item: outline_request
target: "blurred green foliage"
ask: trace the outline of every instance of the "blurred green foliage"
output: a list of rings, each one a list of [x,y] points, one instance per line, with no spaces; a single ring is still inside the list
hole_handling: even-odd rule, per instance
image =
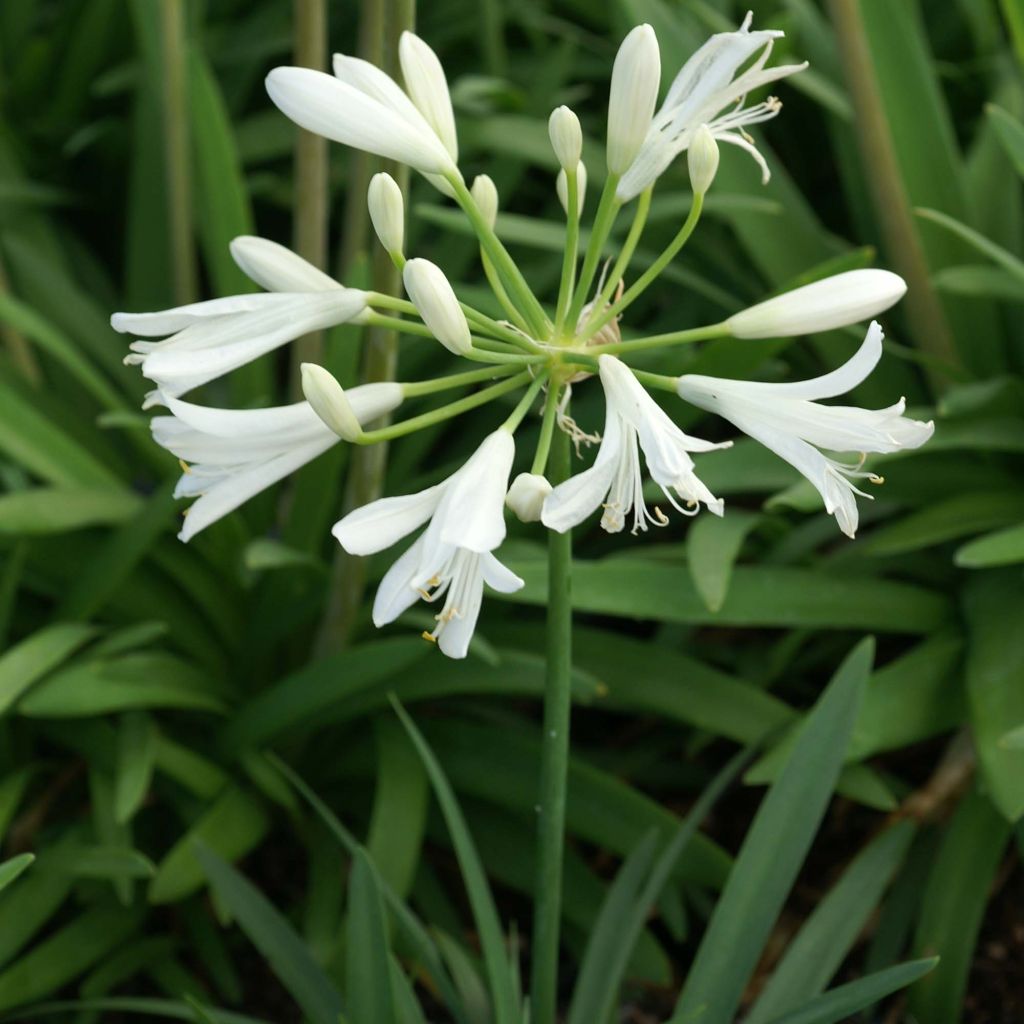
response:
[[[187,97],[184,164],[167,151],[165,36],[154,0],[4,0],[0,7],[0,651],[0,1010],[38,1021],[48,999],[57,1018],[78,1022],[159,1014],[194,1020],[337,1020],[418,1020],[400,959],[436,1019],[487,1020],[487,1001],[516,988],[518,966],[496,952],[481,878],[494,884],[501,929],[528,931],[546,562],[537,530],[513,528],[508,560],[528,584],[511,605],[489,600],[470,660],[452,665],[419,640],[416,614],[378,636],[364,604],[346,651],[310,657],[331,576],[330,524],[340,510],[348,455],[343,446],[183,547],[175,538],[174,462],[150,441],[138,375],[121,364],[125,341],[108,328],[110,311],[166,308],[179,296],[229,294],[249,287],[227,256],[231,237],[253,231],[286,242],[292,233],[294,131],[261,91],[264,72],[291,59],[290,4],[189,0],[180,71]],[[1001,901],[1017,885],[1024,795],[1024,330],[1024,211],[1024,10],[1018,1],[752,0],[756,23],[787,30],[779,49],[812,65],[784,86],[784,114],[757,132],[774,174],[766,189],[742,154],[725,152],[700,231],[622,329],[655,333],[710,322],[765,295],[841,269],[883,264],[912,281],[909,300],[885,316],[888,356],[852,400],[878,406],[905,395],[911,410],[937,418],[935,439],[921,450],[871,461],[886,477],[851,544],[791,469],[749,441],[703,459],[702,478],[731,510],[624,543],[583,528],[577,538],[575,720],[564,916],[567,964],[583,964],[581,978],[626,978],[623,990],[564,992],[572,1024],[608,1016],[608,998],[668,1017],[692,961],[680,1013],[726,993],[756,1021],[840,1020],[913,979],[913,971],[818,1016],[785,1016],[829,986],[937,953],[940,966],[913,985],[896,1019],[945,1024],[1011,1005],[1014,982],[977,969],[979,929],[1016,946]],[[444,59],[459,119],[464,171],[491,173],[504,203],[498,229],[539,291],[557,283],[562,235],[545,119],[563,101],[582,116],[593,200],[601,184],[604,105],[616,43],[636,21],[655,25],[667,78],[710,32],[735,26],[746,7],[728,0],[438,1],[420,5],[418,29]],[[813,758],[804,772],[825,787],[791,819],[770,816],[809,731],[799,729],[837,664],[866,632],[879,646],[854,719],[831,734],[838,795],[776,932],[777,920],[833,783]],[[813,375],[846,359],[860,340],[854,328],[800,340],[719,343],[647,357],[652,370],[782,379]],[[413,181],[410,250],[441,263],[471,301],[487,304],[472,238],[440,195]],[[447,473],[497,420],[491,407],[391,445],[386,490],[408,492]],[[748,791],[733,788],[645,903],[657,853],[736,746],[761,746],[743,777],[750,788],[780,780],[755,821]],[[331,148],[332,263],[351,285],[367,282],[372,258],[353,155]],[[256,407],[285,399],[288,358],[271,357],[203,391],[206,403]],[[689,203],[682,165],[660,184],[634,271],[672,236]],[[331,48],[354,53],[370,4],[329,4]],[[348,384],[358,375],[359,331],[345,327],[329,338],[331,365]],[[614,967],[615,906],[643,909],[629,961]],[[400,351],[404,380],[438,372],[439,348],[411,340]],[[173,251],[173,167],[188,175],[185,253]],[[387,698],[408,707],[436,760],[423,765]],[[600,395],[581,385],[573,414],[587,429],[600,426]],[[373,941],[391,930],[394,958]],[[472,887],[468,906],[452,853]],[[740,887],[776,865],[746,897]],[[701,414],[672,409],[685,427]]]

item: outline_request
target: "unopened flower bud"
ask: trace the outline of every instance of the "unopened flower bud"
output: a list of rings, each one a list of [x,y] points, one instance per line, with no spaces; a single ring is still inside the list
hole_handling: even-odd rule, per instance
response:
[[[786,337],[823,331],[866,320],[887,309],[897,302],[906,291],[906,283],[901,277],[888,271],[876,269],[862,269],[834,275],[775,297],[735,314],[726,321],[725,325],[734,337],[744,338]]]
[[[505,501],[508,508],[524,523],[539,521],[545,500],[552,490],[552,486],[543,475],[523,472],[516,477],[508,491]]]
[[[692,191],[696,195],[702,195],[707,192],[717,172],[719,161],[719,150],[716,140],[707,125],[703,124],[696,131],[687,151],[688,167]]]
[[[404,202],[401,189],[392,177],[386,173],[378,173],[373,176],[369,184],[367,200],[370,217],[377,236],[385,250],[390,254],[402,254],[404,240]]]
[[[472,345],[469,326],[455,294],[445,275],[436,265],[425,259],[417,258],[407,261],[403,271],[403,279],[406,291],[432,334],[448,349],[459,356],[471,350]]]
[[[341,385],[331,373],[321,366],[304,362],[301,366],[301,380],[304,396],[319,417],[329,429],[345,440],[351,442],[356,440],[362,432],[359,421]]]
[[[564,105],[555,109],[550,116],[548,125],[551,144],[562,169],[568,172],[574,169],[580,161],[582,150],[582,131],[578,118],[571,109]]]
[[[486,174],[476,175],[471,187],[471,195],[484,219],[492,229],[495,225],[499,206],[499,199],[496,187],[492,179]]]
[[[660,54],[656,36],[650,25],[644,24],[633,29],[623,40],[614,62],[610,87],[607,142],[607,167],[612,174],[624,174],[639,151],[651,124],[656,103],[660,79]]]
[[[582,214],[584,206],[587,181],[587,173],[585,164],[581,161],[576,166],[578,216]],[[556,182],[556,191],[563,210],[568,214],[568,181],[566,172],[563,168],[559,173]]]

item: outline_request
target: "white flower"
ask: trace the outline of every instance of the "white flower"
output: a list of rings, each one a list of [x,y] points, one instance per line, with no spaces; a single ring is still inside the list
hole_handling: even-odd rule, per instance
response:
[[[261,239],[246,237],[234,240],[232,252],[242,270],[267,287],[295,289],[264,294],[247,294],[205,301],[153,313],[114,313],[110,323],[115,330],[148,338],[168,335],[163,341],[133,341],[125,363],[140,364],[143,375],[157,384],[157,391],[149,394],[145,408],[159,402],[159,396],[176,397],[219,377],[304,334],[359,319],[367,310],[367,292],[345,288],[285,248]]]
[[[502,429],[489,435],[462,468],[442,483],[412,495],[383,498],[352,512],[333,527],[334,535],[349,554],[367,555],[391,546],[430,520],[426,530],[393,565],[381,582],[373,606],[373,620],[378,627],[393,621],[420,598],[432,602],[443,596],[445,600],[430,638],[435,639],[446,656],[464,658],[481,608],[484,582],[499,592],[510,593],[522,588],[524,582],[499,562],[492,553],[505,538],[504,499],[514,454],[512,434]]]
[[[451,173],[455,170],[455,160],[436,131],[405,92],[385,73],[366,61],[342,55],[334,55],[334,76],[307,68],[277,67],[266,78],[266,88],[271,99],[285,115],[302,127],[330,139],[410,166],[427,175]]]
[[[638,154],[651,126],[660,82],[660,53],[656,36],[650,25],[644,24],[634,28],[624,39],[616,55],[610,84],[606,158],[609,172],[620,175],[627,170]]]
[[[581,160],[576,166],[577,198],[578,215],[582,215],[584,206],[587,183],[587,172],[585,164]],[[556,193],[563,210],[568,214],[568,182],[565,170],[560,170],[556,180]]]
[[[614,356],[603,355],[598,358],[600,375],[606,398],[605,430],[594,466],[555,487],[543,506],[542,523],[560,533],[578,524],[598,508],[603,506],[602,527],[609,532],[621,532],[628,512],[633,511],[633,533],[647,529],[648,524],[665,525],[669,520],[658,507],[652,516],[645,504],[638,446],[643,451],[651,476],[662,488],[670,504],[684,514],[695,515],[702,501],[713,514],[722,515],[723,505],[696,476],[690,453],[730,447],[732,442],[715,444],[683,433],[638,382],[629,368]]]
[[[834,275],[767,300],[734,315],[725,322],[732,336],[743,338],[783,337],[817,332],[865,320],[887,310],[905,294],[907,285],[901,277],[888,271],[875,269],[862,269]]]
[[[184,542],[271,485],[312,460],[340,441],[337,435],[326,427],[307,402],[258,410],[229,410],[204,407],[168,397],[165,402],[172,415],[153,417],[151,427],[155,441],[181,459],[185,471],[176,488],[175,497],[199,497],[189,509],[179,536]],[[402,401],[401,385],[381,382],[354,388],[346,394],[361,422],[368,422],[396,408]]]
[[[524,523],[540,521],[544,502],[552,490],[552,485],[543,475],[523,472],[516,477],[508,491],[505,501],[507,507]]]
[[[752,14],[748,14],[738,31],[713,35],[686,63],[675,78],[662,106],[645,128],[645,136],[618,185],[616,195],[622,202],[633,198],[653,183],[679,154],[688,148],[698,127],[705,123],[717,140],[739,146],[752,155],[761,168],[763,181],[767,182],[770,175],[767,165],[744,130],[745,126],[762,122],[776,116],[782,105],[772,97],[747,109],[742,106],[746,95],[759,87],[803,70],[807,63],[769,68],[765,67],[775,40],[784,34],[780,31],[749,31]],[[738,74],[740,68],[760,49],[761,53],[747,69]]]
[[[407,261],[403,270],[403,283],[408,294],[430,331],[444,346],[457,355],[470,351],[472,344],[469,326],[455,293],[443,272],[436,265],[425,259],[418,258]]]
[[[376,234],[384,249],[390,254],[402,254],[404,239],[404,201],[400,187],[390,175],[382,172],[374,175],[369,183],[367,200],[369,214]]]
[[[682,398],[704,409],[717,413],[798,469],[822,495],[827,513],[834,514],[842,532],[853,538],[859,521],[855,494],[869,498],[850,481],[864,477],[880,483],[875,475],[825,456],[818,448],[844,453],[871,453],[884,453],[920,446],[932,436],[934,425],[904,417],[905,400],[881,410],[815,404],[817,400],[842,395],[861,383],[877,365],[882,353],[882,332],[878,323],[872,323],[858,352],[842,367],[812,380],[788,383],[769,383],[719,379],[688,374],[678,379],[677,389]]]
[[[583,141],[580,123],[574,112],[564,105],[555,109],[550,116],[548,125],[551,144],[562,169],[568,172],[574,170],[580,161]]]

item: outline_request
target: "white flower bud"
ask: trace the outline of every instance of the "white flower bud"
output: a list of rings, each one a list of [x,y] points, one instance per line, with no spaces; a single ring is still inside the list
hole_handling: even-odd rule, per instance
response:
[[[571,109],[564,105],[555,109],[550,116],[548,125],[551,144],[561,167],[568,172],[574,169],[580,161],[582,150],[582,131],[578,118]]]
[[[433,50],[421,38],[406,30],[401,37],[399,48],[399,57],[406,91],[427,122],[435,132],[454,161],[458,160],[458,147],[455,123],[449,90],[443,67]]]
[[[508,491],[505,501],[508,508],[524,523],[540,521],[543,503],[552,490],[552,486],[543,475],[523,472],[516,477]]]
[[[269,291],[296,292],[329,291],[341,288],[339,283],[287,248],[275,242],[255,236],[238,236],[232,240],[229,247],[232,257],[241,270],[252,280]]]
[[[406,291],[432,334],[449,350],[458,355],[468,352],[472,346],[469,326],[455,294],[445,275],[436,265],[425,259],[415,258],[406,263],[403,272],[403,279]]]
[[[492,179],[487,174],[482,174],[475,177],[471,189],[471,194],[484,219],[493,230],[496,221],[499,205],[499,199],[496,187]]]
[[[712,183],[719,165],[719,149],[712,133],[706,124],[702,124],[696,131],[687,151],[688,168],[692,191],[696,195],[704,195]]]
[[[907,284],[901,277],[888,271],[875,269],[863,269],[838,274],[782,294],[733,315],[724,323],[732,335],[741,338],[783,337],[813,333],[847,325],[868,319],[892,306],[905,294]]]
[[[581,161],[576,166],[578,216],[582,214],[584,206],[587,183],[587,173],[585,164]],[[566,171],[560,170],[556,182],[556,191],[563,210],[568,214],[568,181]]]
[[[644,24],[633,29],[622,42],[614,63],[610,89],[607,146],[607,165],[610,173],[623,174],[637,155],[651,125],[660,82],[660,54],[656,36],[650,25]]]
[[[331,373],[321,366],[304,362],[301,366],[301,380],[304,396],[316,413],[326,426],[343,439],[351,442],[356,440],[362,432],[359,421],[341,385]]]
[[[369,184],[367,201],[370,217],[375,231],[384,249],[390,254],[401,254],[404,241],[404,202],[401,189],[392,177],[386,173],[378,173],[373,176]]]

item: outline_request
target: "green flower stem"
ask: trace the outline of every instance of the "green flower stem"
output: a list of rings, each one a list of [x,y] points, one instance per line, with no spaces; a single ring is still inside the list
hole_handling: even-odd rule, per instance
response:
[[[539,392],[548,379],[550,372],[545,369],[537,375],[524,396],[502,426],[512,434],[518,427],[532,406]]]
[[[568,323],[574,325],[578,320],[596,272],[604,246],[622,204],[615,196],[615,190],[619,179],[618,175],[608,174],[590,235],[578,286],[575,291],[568,316]]]
[[[576,172],[566,175],[567,195],[567,215],[566,238],[564,250],[562,272],[556,309],[555,338],[560,337],[564,329],[566,318],[575,290],[575,274],[578,252],[580,222],[578,196],[578,178]]]
[[[712,325],[659,335],[651,336],[600,346],[600,354],[609,354],[624,355],[639,351],[680,344],[692,343],[703,340],[730,336],[730,332],[724,322]],[[577,358],[574,352],[573,358]]]
[[[579,340],[584,341],[621,313],[626,308],[655,280],[684,246],[698,223],[702,211],[704,194],[695,194],[688,217],[673,240],[655,261],[620,298],[588,325]]]
[[[509,320],[526,333],[530,333],[529,326],[509,297],[492,263],[485,250],[481,247],[480,252],[482,265],[488,282]]]
[[[532,375],[526,370],[499,383],[437,409],[377,430],[362,432],[354,442],[360,445],[370,445],[394,439],[447,420],[479,406],[486,404],[502,395],[521,387],[530,381]]]
[[[551,446],[557,413],[559,386],[549,383],[540,434],[531,470],[535,474],[544,474]]]
[[[563,863],[571,698],[572,633],[571,584],[571,532],[560,533],[551,530],[548,541],[547,666],[546,672],[540,782],[537,870],[535,888],[531,993],[531,1020],[536,1024],[555,1024],[556,1011]],[[560,430],[552,443],[549,476],[553,484],[562,483],[570,474],[569,437]]]
[[[678,377],[668,376],[631,368],[632,372],[638,381],[646,386],[677,394],[677,387]]]
[[[590,325],[600,316],[627,269],[645,226],[650,208],[653,187],[648,187],[639,197],[632,225],[618,257],[600,293],[595,300],[592,313],[579,337],[583,341],[591,336]]]
[[[544,362],[547,357],[540,353],[527,355],[507,344],[497,340],[470,335],[475,347],[481,351],[465,354],[465,358],[480,360],[486,356],[491,362]],[[396,332],[414,336],[435,339],[434,335],[427,326],[421,323],[394,318],[371,312],[365,318],[365,324],[392,330]]]
[[[478,383],[485,380],[509,376],[521,371],[519,366],[510,364],[491,366],[424,381],[401,383],[404,398],[419,397],[470,384]]]
[[[504,246],[480,212],[472,196],[459,175],[446,176],[454,191],[456,200],[469,219],[482,245],[509,292],[514,303],[522,312],[533,334],[538,337],[546,337],[550,327],[542,307]]]

